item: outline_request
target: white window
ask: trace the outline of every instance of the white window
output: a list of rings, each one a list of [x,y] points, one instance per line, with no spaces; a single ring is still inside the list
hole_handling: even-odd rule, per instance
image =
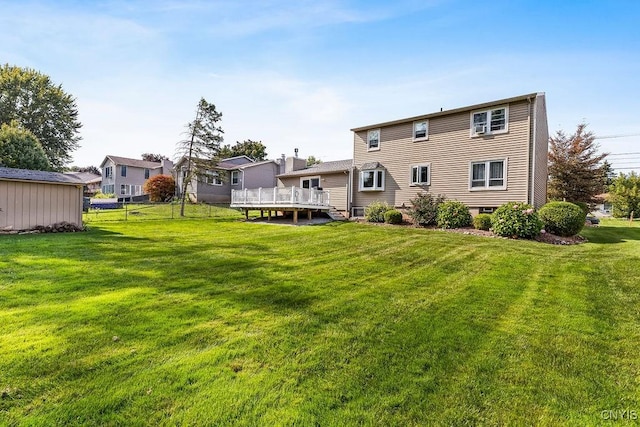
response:
[[[239,183],[239,171],[232,171],[231,174],[231,184],[234,185],[238,185]]]
[[[418,121],[413,123],[413,140],[415,141],[428,140],[428,123],[427,119],[422,121]]]
[[[471,115],[471,136],[478,136],[492,134],[504,133],[508,131],[508,107],[505,106],[488,110],[472,112]]]
[[[430,185],[430,164],[422,164],[420,165],[415,165],[411,167],[411,185],[413,186],[426,185]]]
[[[223,185],[223,182],[219,173],[219,172],[216,171],[207,173],[206,178],[206,183],[209,184],[219,186]]]
[[[130,191],[129,185],[123,184],[121,184],[120,190],[120,194],[123,195],[129,195],[129,191]]]
[[[370,170],[362,170],[360,173],[360,183],[359,187],[360,191],[384,191],[384,184],[385,174],[383,169],[374,169]]]
[[[109,166],[105,168],[105,178],[112,178],[113,176],[113,167],[111,166]]]
[[[307,177],[301,178],[300,183],[301,187],[304,188],[318,189],[320,186],[320,178],[321,177],[318,176],[314,177]]]
[[[113,194],[114,192],[114,184],[107,184],[102,187],[102,193],[105,194]]]
[[[472,162],[470,166],[470,190],[502,190],[506,189],[506,160],[492,160],[490,161]]]
[[[367,134],[367,139],[368,149],[369,151],[378,150],[380,149],[380,129],[375,129],[373,130],[369,130]]]

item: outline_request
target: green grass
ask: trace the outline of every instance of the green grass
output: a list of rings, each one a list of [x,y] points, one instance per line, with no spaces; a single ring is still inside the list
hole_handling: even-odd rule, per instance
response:
[[[0,425],[421,425],[606,425],[601,411],[640,410],[640,294],[637,268],[640,263],[640,226],[612,220],[582,232],[591,242],[575,246],[552,246],[535,242],[505,240],[402,227],[380,227],[351,223],[334,223],[322,226],[290,227],[214,219],[174,221],[99,222],[86,233],[0,236]]]

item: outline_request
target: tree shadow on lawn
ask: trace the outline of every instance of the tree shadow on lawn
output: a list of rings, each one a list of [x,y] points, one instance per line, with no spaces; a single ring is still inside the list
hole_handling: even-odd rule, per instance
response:
[[[580,234],[587,238],[589,242],[601,244],[623,243],[632,240],[640,240],[640,228],[636,227],[622,227],[600,226],[598,227],[594,227],[584,228]]]

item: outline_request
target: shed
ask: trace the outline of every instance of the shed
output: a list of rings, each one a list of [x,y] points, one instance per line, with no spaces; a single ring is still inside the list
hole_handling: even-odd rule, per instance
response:
[[[23,230],[32,229],[38,225],[45,226],[65,221],[82,227],[82,211],[83,183],[75,177],[59,173],[0,167],[0,230],[6,229]]]

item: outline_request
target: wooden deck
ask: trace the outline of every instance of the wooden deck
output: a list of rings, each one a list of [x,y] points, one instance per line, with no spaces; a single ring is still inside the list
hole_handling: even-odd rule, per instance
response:
[[[260,210],[263,217],[265,211],[270,219],[273,212],[277,216],[277,212],[293,212],[293,222],[297,223],[299,211],[306,211],[310,220],[313,211],[327,211],[331,208],[329,196],[329,192],[321,190],[294,187],[280,187],[236,190],[232,190],[230,207],[243,209],[247,218],[249,210]]]

